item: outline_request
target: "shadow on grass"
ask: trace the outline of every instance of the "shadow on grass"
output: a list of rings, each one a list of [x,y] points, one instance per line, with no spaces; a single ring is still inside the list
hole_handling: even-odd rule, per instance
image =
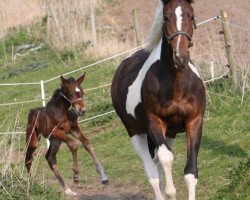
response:
[[[247,156],[247,152],[243,149],[237,144],[227,145],[224,141],[218,140],[213,139],[208,137],[209,136],[204,135],[202,138],[202,141],[201,148],[211,150],[216,154],[224,154],[230,156],[244,158],[248,157]]]

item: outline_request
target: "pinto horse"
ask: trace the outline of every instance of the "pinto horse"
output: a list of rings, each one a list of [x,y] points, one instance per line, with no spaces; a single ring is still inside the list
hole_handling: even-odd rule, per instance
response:
[[[50,167],[53,171],[59,182],[67,195],[77,195],[66,184],[63,179],[57,166],[56,155],[62,142],[65,142],[71,151],[73,158],[73,163],[74,181],[79,183],[79,165],[77,157],[77,143],[70,137],[67,135],[71,135],[76,139],[80,140],[84,147],[90,155],[96,165],[96,169],[99,174],[103,184],[108,184],[108,178],[105,173],[102,166],[97,158],[90,142],[83,133],[83,132],[78,122],[78,114],[84,115],[85,111],[85,104],[83,100],[83,96],[84,92],[81,85],[86,75],[84,74],[76,80],[73,78],[66,79],[61,75],[61,88],[56,90],[52,98],[45,107],[34,109],[29,112],[28,123],[26,131],[26,137],[27,149],[25,158],[25,162],[29,175],[31,175],[31,170],[33,155],[38,146],[39,138],[39,133],[50,140],[50,145],[47,153],[46,158]]]
[[[172,166],[174,158],[171,150],[177,133],[186,132],[187,142],[187,162],[184,172],[184,179],[187,185],[189,192],[189,200],[195,200],[195,190],[198,179],[197,159],[202,133],[202,127],[206,101],[204,84],[199,75],[197,70],[190,59],[189,48],[192,44],[192,37],[195,26],[194,13],[191,4],[192,0],[162,0],[156,14],[155,19],[148,38],[148,44],[145,49],[136,52],[124,60],[118,68],[113,79],[111,90],[113,105],[118,115],[121,119],[131,139],[134,149],[142,161],[149,181],[153,188],[157,200],[163,200],[166,196],[170,199],[176,199],[176,191],[172,177]],[[165,192],[163,186],[162,174],[165,175],[166,183]]]

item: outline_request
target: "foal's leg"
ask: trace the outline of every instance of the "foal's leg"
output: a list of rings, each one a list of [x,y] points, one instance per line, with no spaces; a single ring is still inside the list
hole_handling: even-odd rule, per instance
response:
[[[38,135],[36,129],[31,126],[30,125],[27,129],[26,134],[26,144],[27,148],[25,154],[25,163],[29,176],[31,175],[31,169],[33,158],[33,154],[37,148],[38,146]]]
[[[83,133],[83,132],[79,126],[78,126],[73,129],[72,130],[72,135],[81,141],[83,145],[86,150],[90,155],[96,166],[96,169],[99,174],[100,175],[102,184],[108,184],[108,178],[104,171],[104,170],[101,164],[97,158],[92,145],[89,140]]]
[[[131,142],[137,154],[143,162],[144,164],[144,168],[146,172],[148,179],[148,180],[153,188],[155,194],[156,200],[164,200],[164,198],[161,192],[160,187],[160,183],[159,176],[158,172],[157,167],[153,161],[150,155],[148,145],[147,139],[147,135],[146,134],[142,134],[140,135],[136,135],[131,138]]]
[[[77,157],[77,148],[78,150],[77,144],[74,140],[66,135],[63,130],[59,129],[57,129],[53,131],[52,136],[53,136],[61,141],[65,142],[69,148],[72,154],[73,160],[73,164],[74,180],[76,183],[79,182],[79,165]]]
[[[56,155],[60,147],[61,143],[62,142],[56,139],[51,138],[50,141],[50,146],[48,151],[46,155],[46,158],[48,162],[50,167],[54,173],[64,190],[67,195],[71,195],[73,196],[77,194],[71,190],[65,183],[60,173],[59,169],[57,165]]]
[[[186,166],[184,170],[184,179],[187,185],[189,193],[189,200],[195,200],[195,193],[196,185],[198,181],[198,179],[197,158],[200,145],[201,138],[202,132],[202,118],[197,118],[187,124],[187,162]]]
[[[167,128],[165,124],[163,123],[161,119],[153,115],[152,114],[149,118],[150,122],[149,131],[150,135],[158,148],[157,154],[156,155],[158,158],[163,169],[165,175],[166,181],[166,185],[165,192],[168,197],[172,200],[175,200],[176,192],[172,177],[172,166],[174,157],[173,156],[172,152],[168,149],[165,137],[166,130]]]

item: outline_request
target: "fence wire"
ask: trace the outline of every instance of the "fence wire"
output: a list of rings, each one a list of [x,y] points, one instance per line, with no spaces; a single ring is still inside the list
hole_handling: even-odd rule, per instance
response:
[[[112,60],[122,55],[126,54],[130,52],[136,51],[144,47],[146,44],[140,46],[123,52],[107,58],[91,64],[66,73],[62,75],[64,76],[77,72],[84,69],[92,67],[107,61]],[[114,110],[94,116],[83,120],[80,120],[79,123],[81,123],[93,120],[102,117],[116,113],[115,112],[115,110]],[[40,82],[33,82],[29,83],[4,83],[0,84],[0,86],[12,86],[31,85],[40,85]],[[213,21],[219,21],[225,23],[224,21],[220,20],[221,16],[215,16],[211,18],[203,21],[196,24],[197,26],[198,27],[206,23]],[[0,104],[0,106],[3,106],[19,104],[35,102],[40,101],[45,99],[37,99],[39,100],[34,100],[19,102]],[[220,76],[216,77],[215,77],[209,80],[204,81],[204,84],[212,82],[216,80],[224,78],[228,74],[226,73]],[[86,91],[90,91],[101,88],[110,86],[112,84],[110,83],[88,89],[86,89]],[[23,134],[27,132],[21,131],[19,132],[6,132],[0,133],[0,135],[20,134]],[[249,29],[235,25],[231,23],[228,24],[231,26],[244,30],[249,31]],[[44,81],[44,83],[47,83],[52,81],[58,79],[61,75],[49,79]]]

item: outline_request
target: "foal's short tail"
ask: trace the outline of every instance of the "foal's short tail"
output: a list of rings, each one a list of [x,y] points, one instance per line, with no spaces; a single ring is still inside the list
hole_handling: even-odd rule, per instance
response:
[[[39,139],[38,138],[38,133],[37,128],[36,126],[39,115],[39,111],[36,109],[32,110],[31,109],[28,118],[28,122],[26,130],[26,147],[25,164],[27,168],[27,170],[30,176],[31,165],[32,167],[33,154],[37,148]]]

